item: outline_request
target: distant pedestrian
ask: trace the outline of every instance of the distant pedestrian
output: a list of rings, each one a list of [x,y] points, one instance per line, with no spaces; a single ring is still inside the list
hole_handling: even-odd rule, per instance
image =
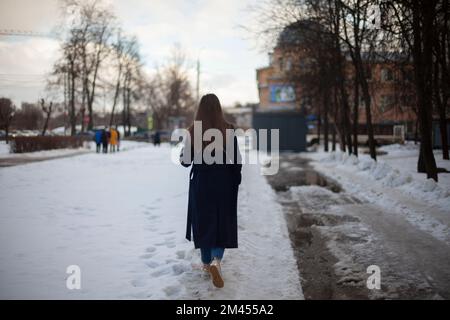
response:
[[[219,100],[215,94],[208,94],[202,97],[194,120],[202,123],[201,136],[194,136],[194,129],[192,124],[189,128],[190,138],[190,145],[185,145],[181,154],[181,164],[186,167],[192,165],[189,182],[189,191],[186,238],[191,241],[191,230],[195,248],[200,248],[204,271],[210,273],[213,284],[217,287],[223,287],[224,283],[222,276],[220,263],[226,248],[238,248],[238,240],[237,209],[238,190],[241,180],[241,158],[236,138],[234,134],[226,136],[226,132],[229,128],[234,131],[234,127],[225,120]],[[209,129],[217,129],[222,133],[223,141],[222,151],[214,150],[222,153],[220,161],[211,163],[202,157],[207,143],[201,143],[204,132]],[[190,157],[186,160],[185,152],[186,148],[190,148]],[[200,161],[193,162],[193,159],[197,159],[197,153]],[[194,143],[195,139],[200,139],[200,143]]]
[[[106,127],[103,129],[102,130],[102,138],[101,138],[103,149],[103,153],[107,153],[108,151],[109,133],[109,132]]]
[[[117,127],[115,127],[117,134],[117,150],[119,153],[120,145],[120,141],[121,143],[120,139],[121,139],[120,133]]]
[[[153,142],[155,146],[160,146],[161,142],[161,135],[159,131],[158,130],[156,131],[155,132],[153,136]]]
[[[102,130],[96,130],[95,133],[94,140],[96,144],[96,152],[99,153],[100,153],[101,149],[102,139]]]
[[[118,137],[117,130],[115,128],[111,127],[110,132],[110,138],[109,142],[110,146],[110,150],[111,152],[115,152],[116,151],[116,147],[118,143]]]

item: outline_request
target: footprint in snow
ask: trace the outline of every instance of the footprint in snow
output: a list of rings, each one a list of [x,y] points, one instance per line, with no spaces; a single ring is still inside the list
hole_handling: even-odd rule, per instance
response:
[[[136,280],[132,280],[131,283],[134,287],[143,287],[147,285],[147,280],[145,279],[134,279]]]
[[[180,250],[176,252],[176,255],[177,259],[185,259],[186,255],[186,252],[182,250]]]
[[[168,297],[172,297],[180,292],[180,287],[176,285],[172,285],[164,288],[163,290]]]
[[[170,269],[165,266],[165,267],[158,270],[152,273],[151,272],[151,276],[156,277],[158,277],[169,274],[170,273]]]
[[[179,275],[190,270],[190,267],[188,265],[180,263],[172,265],[172,268],[174,275]]]
[[[161,264],[156,261],[151,260],[144,263],[150,268],[153,269],[159,266]]]

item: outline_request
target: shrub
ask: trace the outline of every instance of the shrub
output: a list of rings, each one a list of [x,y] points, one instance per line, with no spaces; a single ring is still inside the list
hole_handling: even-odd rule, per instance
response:
[[[16,137],[12,139],[11,144],[11,153],[21,153],[65,148],[79,148],[83,147],[83,142],[91,139],[84,137],[62,136],[32,136],[26,137]]]

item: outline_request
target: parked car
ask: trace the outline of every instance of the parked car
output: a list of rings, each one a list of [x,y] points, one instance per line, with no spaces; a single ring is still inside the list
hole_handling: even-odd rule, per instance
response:
[[[78,132],[77,131],[76,136],[89,138],[92,139],[93,139],[95,135],[95,131],[90,130],[88,131],[82,132]]]
[[[171,131],[163,130],[159,130],[160,138],[162,142],[169,142],[171,137]]]
[[[145,139],[147,140],[151,138],[152,136],[152,132],[150,131],[141,131],[133,133],[132,137],[139,139]]]

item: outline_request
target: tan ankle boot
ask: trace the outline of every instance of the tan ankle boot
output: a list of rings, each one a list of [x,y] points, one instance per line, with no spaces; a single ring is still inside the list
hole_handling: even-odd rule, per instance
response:
[[[209,271],[211,275],[213,284],[218,288],[222,288],[224,286],[224,282],[222,276],[220,264],[220,260],[216,258],[214,258],[214,259],[211,263],[209,269]]]

